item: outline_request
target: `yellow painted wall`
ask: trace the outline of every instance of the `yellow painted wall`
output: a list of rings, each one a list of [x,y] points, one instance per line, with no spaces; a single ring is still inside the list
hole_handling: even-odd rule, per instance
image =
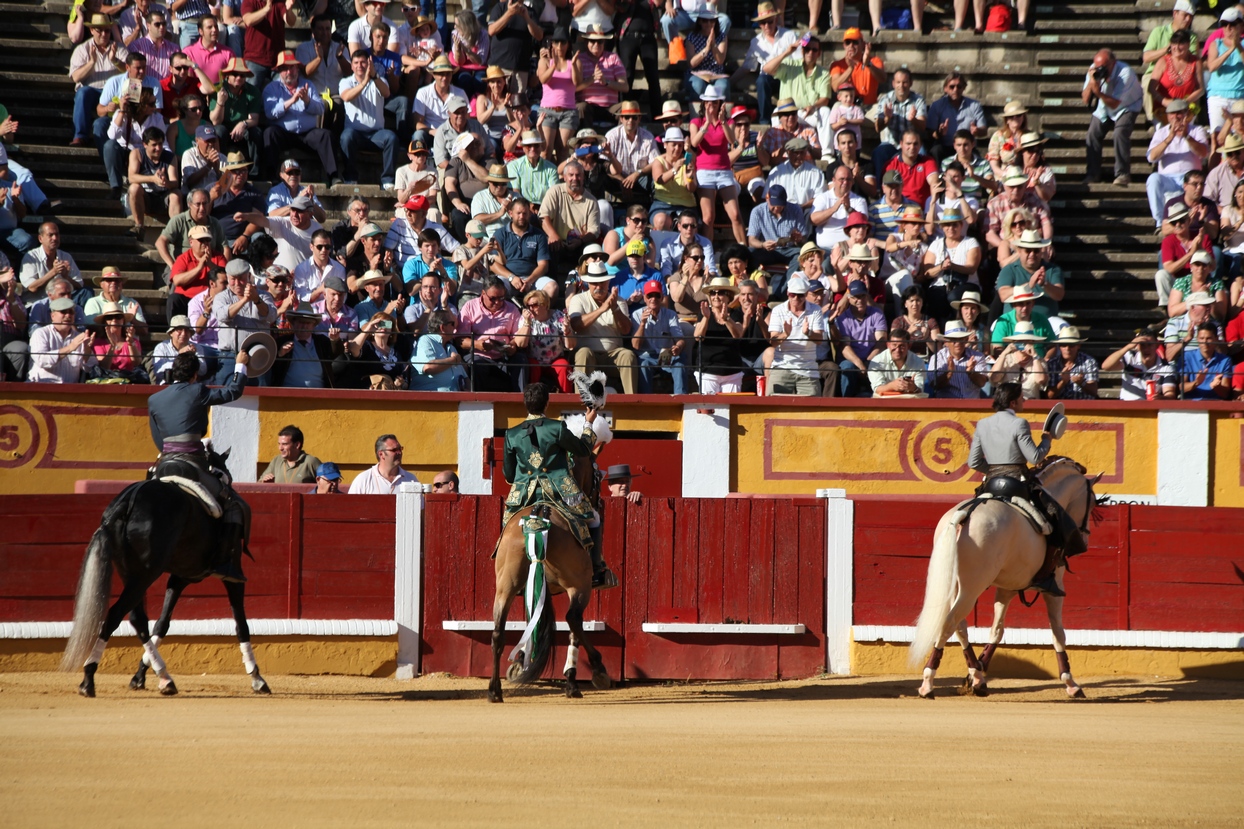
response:
[[[1235,507],[1244,507],[1244,419],[1226,412],[1216,412],[1212,426],[1213,446],[1211,458],[1212,502],[1214,506]]]
[[[974,486],[967,462],[974,423],[991,413],[986,410],[840,408],[822,410],[775,408],[736,407],[731,410],[735,449],[731,491],[758,494],[813,493],[817,488],[840,487],[860,494],[918,494],[936,490],[969,493]],[[1135,414],[1077,412],[1065,437],[1056,444],[1055,452],[1077,458],[1091,473],[1105,471],[1098,493],[1156,494],[1156,412],[1139,411]],[[1028,416],[1039,433],[1043,412]]]
[[[259,472],[277,455],[277,433],[287,425],[296,425],[304,432],[306,451],[323,461],[331,461],[340,465],[345,481],[351,481],[361,471],[376,463],[374,448],[376,438],[383,434],[395,434],[404,448],[403,467],[414,472],[425,482],[443,469],[456,469],[458,462],[458,402],[397,405],[401,396],[379,395],[373,398],[332,399],[287,397],[261,397],[259,411],[260,431]]]

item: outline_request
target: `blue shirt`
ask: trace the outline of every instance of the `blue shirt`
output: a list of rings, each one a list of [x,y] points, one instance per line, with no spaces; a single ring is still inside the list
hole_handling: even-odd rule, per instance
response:
[[[683,338],[678,316],[674,311],[662,306],[656,316],[651,318],[642,326],[644,337],[641,353],[656,355],[663,349],[671,347],[675,341]],[[643,313],[647,310],[646,306],[641,306],[632,312],[631,316],[634,327],[633,335],[639,333]]]
[[[111,102],[119,101],[127,77],[127,73],[123,72],[108,79],[102,88],[100,98],[101,105],[106,105]],[[159,81],[150,76],[145,76],[142,80],[142,86],[153,90],[156,98],[157,111],[163,110],[162,90]]]
[[[1216,352],[1207,363],[1194,340],[1181,351],[1183,365],[1181,383],[1193,382],[1202,368],[1207,368],[1205,380],[1193,390],[1184,394],[1184,399],[1192,399],[1221,400],[1210,388],[1216,375],[1222,374],[1230,381],[1232,377],[1233,366],[1229,356]],[[1180,362],[1178,357],[1176,363]]]
[[[1119,106],[1113,109],[1106,106],[1105,102],[1098,98],[1093,114],[1099,121],[1114,120],[1124,112],[1139,113],[1143,108],[1143,91],[1140,83],[1132,69],[1122,61],[1117,61],[1110,77],[1100,87],[1103,93],[1118,100]],[[1092,70],[1085,74],[1084,88],[1088,88]]]
[[[620,298],[630,303],[633,299],[642,305],[643,298],[642,293],[646,282],[652,279],[661,283],[663,294],[668,294],[665,277],[657,270],[646,266],[642,273],[636,274],[628,269],[625,271],[619,270],[611,282],[611,288],[617,288]]]
[[[289,206],[298,193],[291,193],[287,185],[283,181],[279,181],[272,186],[268,192],[267,201],[267,213],[271,214],[275,210]],[[322,205],[317,196],[312,196],[312,200],[314,204],[322,209]]]
[[[963,96],[958,107],[947,97],[943,96],[928,107],[927,122],[930,131],[939,129],[943,122],[949,120],[949,129],[939,139],[939,143],[949,148],[953,148],[953,136],[957,130],[968,130],[974,125],[982,127],[987,126],[983,109],[977,100]]]
[[[752,211],[748,222],[747,235],[765,241],[776,241],[783,238],[787,239],[785,247],[793,244],[789,239],[793,230],[798,230],[807,237],[807,222],[802,206],[790,202],[784,208],[781,216],[775,216],[769,208],[767,202],[756,206]]]
[[[293,341],[293,349],[289,356],[291,361],[289,369],[284,379],[283,386],[289,388],[323,388],[323,378],[322,369],[313,339],[303,343],[296,336]]]
[[[318,118],[324,111],[324,102],[312,84],[303,77],[298,80],[297,87],[306,87],[309,100],[298,102],[287,109],[287,102],[291,94],[283,81],[278,77],[265,87],[263,95],[263,110],[270,124],[295,134],[304,134],[318,126]]]
[[[417,391],[459,391],[459,378],[465,380],[466,375],[462,365],[456,365],[435,374],[425,374],[424,367],[429,361],[446,358],[450,355],[449,346],[442,342],[440,335],[424,335],[419,338],[415,354],[411,361],[412,368],[411,389]]]
[[[406,260],[402,270],[403,282],[408,285],[420,280],[430,272],[430,268],[419,254]],[[449,261],[448,257],[442,254],[441,258],[446,277],[456,282],[458,278],[457,266]]]
[[[515,275],[525,278],[533,272],[541,261],[549,262],[550,258],[547,236],[540,230],[531,225],[521,237],[512,231],[511,226],[507,223],[494,236],[506,260],[506,268]]]

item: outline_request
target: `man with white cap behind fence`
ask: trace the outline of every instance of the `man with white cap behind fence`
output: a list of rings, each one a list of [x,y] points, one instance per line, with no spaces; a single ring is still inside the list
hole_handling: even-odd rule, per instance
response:
[[[193,353],[199,358],[199,375],[206,378],[208,371],[206,360],[200,355],[191,339],[194,330],[187,316],[179,315],[169,319],[168,339],[158,343],[153,352],[152,377],[153,382],[159,385],[165,385],[170,382],[168,374],[177,355],[183,353]]]
[[[802,396],[817,396],[822,390],[816,356],[816,344],[826,336],[821,308],[807,302],[808,282],[802,277],[792,277],[787,286],[787,301],[774,308],[769,318],[769,333],[774,352],[769,374],[770,394],[794,394]]]

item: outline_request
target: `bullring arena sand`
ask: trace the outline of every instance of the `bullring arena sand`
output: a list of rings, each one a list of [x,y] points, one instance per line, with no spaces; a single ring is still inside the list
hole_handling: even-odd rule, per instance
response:
[[[408,683],[385,678],[270,676],[273,697],[253,696],[244,675],[176,675],[180,697],[128,691],[124,675],[100,674],[97,699],[79,698],[74,675],[44,673],[0,674],[0,825],[7,827],[98,826],[634,826],[900,825],[916,826],[1240,826],[1244,821],[1244,686],[1227,680],[1080,679],[1091,699],[1068,701],[1057,680],[996,680],[988,699],[955,696],[951,675],[940,681],[937,701],[915,699],[916,678],[823,678],[781,683],[634,684],[568,701],[550,684],[510,690],[504,706],[486,703],[484,680],[429,676]]]

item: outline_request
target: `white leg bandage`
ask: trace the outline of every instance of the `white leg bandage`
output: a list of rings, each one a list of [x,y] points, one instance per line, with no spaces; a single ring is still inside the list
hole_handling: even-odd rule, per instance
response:
[[[87,659],[85,664],[97,664],[101,659],[107,645],[106,639],[99,638],[96,643]]]
[[[245,670],[247,674],[251,674],[256,669],[257,665],[254,653],[253,648],[250,642],[240,643],[240,648]]]
[[[579,648],[575,645],[570,645],[567,650],[567,656],[565,665],[563,671],[563,675],[564,675],[577,666],[578,654]]]
[[[166,667],[158,651],[157,644],[154,638],[143,644],[147,663],[162,677],[167,676],[167,672]]]

